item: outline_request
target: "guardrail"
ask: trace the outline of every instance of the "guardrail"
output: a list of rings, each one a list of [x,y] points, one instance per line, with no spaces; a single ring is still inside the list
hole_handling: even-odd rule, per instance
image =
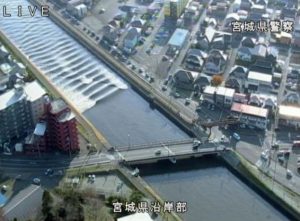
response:
[[[131,163],[144,162],[156,160],[165,160],[176,157],[187,158],[193,156],[199,156],[215,154],[221,153],[224,151],[228,151],[224,149],[213,149],[211,150],[207,150],[202,152],[200,151],[195,152],[177,153],[176,155],[176,152],[171,155],[157,155],[159,156],[154,155],[142,158],[143,157],[139,158],[131,159],[129,157],[127,160],[125,156],[124,159],[127,163]]]
[[[117,149],[120,153],[129,150],[134,150],[144,148],[150,148],[159,147],[164,145],[168,146],[172,145],[188,144],[193,142],[193,139],[188,139],[184,140],[172,140],[159,142],[155,142],[144,144],[140,144],[124,146],[116,146],[115,149]]]

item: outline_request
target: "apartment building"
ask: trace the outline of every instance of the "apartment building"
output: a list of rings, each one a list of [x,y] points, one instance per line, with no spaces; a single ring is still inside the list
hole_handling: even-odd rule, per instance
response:
[[[164,3],[164,14],[166,18],[168,18],[176,20],[180,17],[182,13],[183,13],[186,6],[189,1],[190,0],[166,0]]]
[[[0,129],[0,145],[6,142],[10,142],[12,139],[17,139],[28,135],[33,128],[39,117],[44,114],[43,101],[43,97],[46,93],[42,87],[35,81],[24,85],[15,85],[14,89],[9,90],[0,96],[0,120],[1,124]]]
[[[59,149],[66,152],[75,152],[79,150],[79,144],[78,137],[77,124],[75,116],[70,109],[63,100],[60,99],[52,101],[48,101],[46,106],[47,106],[47,146],[50,149]]]

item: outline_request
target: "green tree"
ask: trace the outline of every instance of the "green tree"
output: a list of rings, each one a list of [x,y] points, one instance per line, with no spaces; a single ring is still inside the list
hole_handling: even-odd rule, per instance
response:
[[[42,200],[42,211],[43,215],[47,218],[45,220],[51,221],[51,216],[53,220],[53,214],[52,216],[51,212],[52,207],[53,199],[49,191],[45,190],[43,193]]]
[[[141,203],[141,201],[144,196],[141,192],[137,190],[133,190],[130,196],[129,197],[129,201],[131,202],[135,202],[133,203],[138,204],[140,201]]]

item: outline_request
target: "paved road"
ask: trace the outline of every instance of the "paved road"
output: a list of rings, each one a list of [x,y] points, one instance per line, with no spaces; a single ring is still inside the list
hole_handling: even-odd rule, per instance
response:
[[[30,185],[30,186],[25,189],[24,189],[17,194],[3,209],[4,209],[4,216],[9,220],[11,220],[16,217],[21,220],[26,219],[26,221],[29,217],[34,218],[36,213],[38,212],[40,206],[42,201],[43,189],[39,186],[34,185]]]
[[[289,48],[287,56],[284,62],[284,64],[285,64],[283,69],[281,82],[280,87],[278,93],[277,102],[279,106],[281,104],[283,100],[284,92],[286,85],[287,75],[289,70],[289,66],[291,55],[291,48]],[[275,121],[275,128],[279,127],[278,126],[278,120],[279,120],[277,115],[276,114]]]

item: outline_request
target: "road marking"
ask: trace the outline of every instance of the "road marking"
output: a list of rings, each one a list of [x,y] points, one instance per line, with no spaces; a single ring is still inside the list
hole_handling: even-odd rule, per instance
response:
[[[6,215],[12,210],[15,208],[27,198],[37,190],[41,187],[40,186],[36,186],[33,190],[20,200],[19,201],[19,202],[14,205],[14,206],[7,210],[5,210],[4,215]]]

